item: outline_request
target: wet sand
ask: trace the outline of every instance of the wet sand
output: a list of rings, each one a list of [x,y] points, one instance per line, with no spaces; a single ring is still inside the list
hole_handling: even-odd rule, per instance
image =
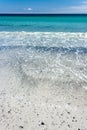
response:
[[[1,59],[0,66],[0,130],[22,130],[20,129],[27,130],[87,130],[87,89],[85,89],[85,88],[87,84],[85,80],[84,81],[79,78],[76,78],[80,75],[74,75],[70,72],[65,70],[60,72],[61,68],[58,69],[60,70],[52,70],[52,65],[50,69],[50,70],[46,72],[47,71],[43,68],[46,68],[46,64],[42,63],[40,58],[37,63],[36,65],[35,58],[34,56],[34,63],[32,59],[33,58],[28,57],[30,53],[24,53],[15,50],[15,53],[12,49],[12,51],[5,52],[7,51],[1,51],[0,54],[0,61]],[[53,66],[56,61],[55,56],[51,60],[47,61],[48,65],[52,61],[53,61]],[[40,71],[38,68],[37,70],[38,64],[40,64]],[[21,59],[21,62],[18,60]],[[29,68],[31,68],[32,67],[31,71]],[[69,65],[68,63],[66,66]],[[49,57],[46,58],[49,59]],[[74,69],[75,71],[75,66]]]

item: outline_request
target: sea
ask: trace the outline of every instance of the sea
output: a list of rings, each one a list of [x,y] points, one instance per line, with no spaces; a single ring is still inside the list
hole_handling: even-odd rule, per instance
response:
[[[87,15],[72,15],[74,14],[66,15],[48,15],[41,15],[43,14],[33,15],[16,15],[18,14],[12,15],[0,15],[0,77],[3,82],[4,83],[8,84],[9,81],[13,77],[17,78],[16,79],[15,84],[19,84],[20,86],[24,85],[25,88],[26,86],[35,88],[33,87],[37,87],[39,86],[43,87],[47,85],[53,89],[55,85],[56,86],[56,90],[58,85],[61,87],[64,83],[66,88],[67,84],[69,87],[72,83],[73,84],[84,89],[87,89]],[[7,80],[6,81],[6,77],[9,77],[9,80]]]

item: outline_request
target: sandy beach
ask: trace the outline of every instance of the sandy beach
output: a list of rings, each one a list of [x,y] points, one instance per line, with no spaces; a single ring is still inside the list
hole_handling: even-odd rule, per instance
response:
[[[64,68],[64,72],[63,73],[63,69],[59,68],[59,70],[56,69],[52,70],[52,66],[51,67],[49,71],[46,71],[47,66],[48,64],[48,68],[52,60],[52,65],[56,65],[56,61],[58,60],[53,57],[57,57],[55,55],[51,56],[51,60],[50,59],[49,54],[40,54],[43,58],[44,59],[43,55],[45,55],[45,58],[46,56],[48,60],[40,60],[36,61],[38,53],[36,52],[34,55],[34,62],[32,58],[30,59],[29,54],[31,57],[31,51],[29,50],[25,51],[23,50],[17,51],[19,50],[12,51],[14,50],[2,50],[0,53],[0,60],[3,62],[0,62],[0,130],[22,130],[20,129],[27,130],[87,130],[87,96],[86,81],[84,81],[79,78],[77,78],[77,75],[71,74],[73,73]],[[67,64],[72,67],[72,63],[77,60],[73,58],[73,59],[71,64]],[[76,65],[73,69],[75,70]],[[64,62],[62,58],[62,62],[66,63]],[[72,55],[69,57],[73,57]],[[64,58],[65,60],[65,55]],[[67,60],[67,55],[66,58]],[[65,67],[67,66],[66,64]],[[40,72],[39,70],[40,67]]]

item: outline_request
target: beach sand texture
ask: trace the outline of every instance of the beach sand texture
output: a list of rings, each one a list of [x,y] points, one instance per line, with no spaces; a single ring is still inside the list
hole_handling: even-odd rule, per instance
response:
[[[79,55],[78,56],[72,53],[70,54],[62,54],[62,56],[58,53],[52,53],[48,52],[48,53],[36,51],[31,49],[25,49],[23,48],[19,49],[15,48],[17,49],[2,49],[0,52],[0,108],[0,130],[22,130],[20,129],[27,130],[87,130],[87,92],[86,85],[87,87],[86,77],[84,77],[86,70],[87,54],[81,55],[83,54]],[[80,73],[84,75],[81,77]]]

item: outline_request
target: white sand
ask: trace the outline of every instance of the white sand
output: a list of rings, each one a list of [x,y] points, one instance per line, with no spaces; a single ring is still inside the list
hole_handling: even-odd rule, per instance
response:
[[[21,75],[15,71],[19,72],[18,71],[17,64],[17,61],[15,65],[14,62],[15,70],[12,66],[12,62],[6,62],[9,61],[9,57],[7,58],[4,54],[3,52],[2,61],[0,64],[0,130],[22,130],[20,129],[27,130],[87,130],[87,90],[83,88],[82,88],[82,81],[77,82],[71,78],[67,76],[70,80],[63,80],[59,80],[59,78],[51,78],[51,75],[48,75],[48,78],[43,77],[42,78],[38,76],[38,75],[34,77],[32,73],[32,75],[27,77],[26,70],[22,73],[21,68],[20,66],[20,71]],[[85,86],[86,84],[87,83],[83,83]],[[27,68],[27,64],[26,67],[24,68]]]

